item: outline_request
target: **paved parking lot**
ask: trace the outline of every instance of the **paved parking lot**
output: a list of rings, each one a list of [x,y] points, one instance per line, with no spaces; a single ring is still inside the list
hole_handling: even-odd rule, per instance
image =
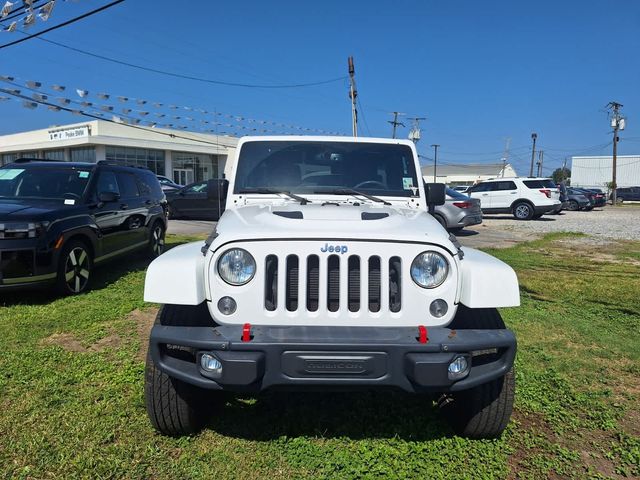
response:
[[[462,244],[474,248],[490,247],[505,248],[521,242],[538,238],[546,233],[555,232],[580,232],[604,239],[640,240],[640,205],[626,205],[619,207],[605,207],[586,212],[563,212],[559,215],[546,215],[537,220],[525,221],[517,221],[510,215],[488,215],[484,217],[482,224],[464,230],[457,235]],[[194,235],[208,234],[216,223],[212,221],[189,220],[170,220],[168,234]]]

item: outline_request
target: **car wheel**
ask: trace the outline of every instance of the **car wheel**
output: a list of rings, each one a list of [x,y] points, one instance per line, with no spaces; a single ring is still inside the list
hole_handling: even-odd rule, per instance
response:
[[[438,400],[438,407],[457,434],[470,438],[494,438],[500,436],[508,424],[512,413],[515,395],[515,376],[513,367],[504,376],[464,391],[443,394]],[[505,325],[498,311],[492,308],[482,309],[470,309],[461,305],[454,319],[449,328],[456,329],[504,329]]]
[[[165,244],[165,229],[160,221],[156,221],[153,226],[150,232],[149,242],[148,249],[149,255],[153,258],[160,256],[164,252]]]
[[[571,211],[575,211],[579,210],[579,206],[578,202],[574,200],[570,200],[568,203],[568,205],[567,209]]]
[[[89,250],[84,242],[71,240],[64,248],[60,256],[58,268],[57,283],[57,287],[60,292],[65,295],[76,295],[84,292],[88,289],[93,265],[93,260]]]
[[[533,217],[534,213],[534,209],[531,205],[525,202],[517,202],[513,207],[513,214],[516,219],[521,220],[529,220]]]
[[[170,436],[178,436],[194,434],[201,430],[213,412],[222,408],[224,396],[222,392],[210,391],[202,389],[169,376],[156,366],[149,351],[146,358],[144,391],[146,409],[150,420],[154,428],[161,433]],[[158,313],[155,324],[174,326],[197,326],[211,325],[212,321],[205,306],[164,305]],[[194,355],[184,350],[174,349],[172,355],[182,355],[184,360],[195,361]]]

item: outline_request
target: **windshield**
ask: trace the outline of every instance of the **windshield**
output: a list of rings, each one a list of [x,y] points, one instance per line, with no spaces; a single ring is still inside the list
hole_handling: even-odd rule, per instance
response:
[[[32,198],[55,199],[81,199],[90,177],[91,169],[82,169],[59,167],[25,167],[16,168],[0,168],[0,198]]]
[[[236,175],[234,193],[259,193],[260,189],[304,194],[323,193],[344,194],[345,189],[354,190],[376,196],[390,196],[403,197],[418,196],[417,180],[412,149],[406,145],[352,142],[298,141],[257,141],[244,143],[240,151]]]

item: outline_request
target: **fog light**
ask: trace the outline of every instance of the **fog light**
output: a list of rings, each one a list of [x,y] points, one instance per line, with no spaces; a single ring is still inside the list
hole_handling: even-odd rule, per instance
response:
[[[449,364],[448,369],[448,375],[449,379],[459,379],[467,375],[469,366],[466,357],[462,356],[458,356]]]
[[[225,315],[229,315],[233,314],[236,310],[237,306],[235,300],[231,297],[226,296],[219,299],[217,305],[218,309],[221,313]]]
[[[222,371],[222,365],[220,361],[212,355],[207,353],[203,353],[200,359],[200,364],[203,369],[208,372],[220,374]]]
[[[448,309],[448,305],[446,301],[442,299],[436,299],[431,303],[430,308],[430,312],[433,317],[439,318],[443,316],[447,313]]]

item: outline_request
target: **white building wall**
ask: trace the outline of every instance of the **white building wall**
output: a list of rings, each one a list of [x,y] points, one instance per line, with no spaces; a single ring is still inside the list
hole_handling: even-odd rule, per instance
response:
[[[612,181],[612,156],[581,156],[577,157],[572,157],[571,168],[571,185],[581,187],[585,187],[606,188],[606,184]],[[640,155],[625,155],[617,157],[617,187],[623,187],[640,186]]]

